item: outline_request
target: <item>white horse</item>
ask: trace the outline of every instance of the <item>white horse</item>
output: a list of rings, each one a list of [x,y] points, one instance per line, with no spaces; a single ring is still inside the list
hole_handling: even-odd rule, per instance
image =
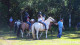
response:
[[[21,23],[21,21],[19,19],[17,22],[16,20],[14,24],[15,30],[15,32],[18,30],[19,26]]]
[[[46,39],[47,37],[47,33],[49,28],[50,22],[55,22],[55,20],[51,17],[50,17],[46,20],[45,21],[47,30],[45,30],[45,26],[42,24],[38,22],[34,23],[32,26],[32,35],[34,40],[35,38],[35,30],[36,32],[37,39],[39,39],[38,36],[39,31],[46,31]],[[41,33],[41,35],[42,35],[42,34]]]

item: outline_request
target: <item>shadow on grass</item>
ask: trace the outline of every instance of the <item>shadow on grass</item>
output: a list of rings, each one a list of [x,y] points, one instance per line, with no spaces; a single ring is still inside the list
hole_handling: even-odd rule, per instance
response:
[[[6,37],[7,37],[10,36],[8,37],[15,36],[14,29],[12,30],[9,29],[9,26],[5,26],[7,25],[3,26],[0,26],[0,36],[1,38],[0,39],[6,39]]]
[[[63,37],[68,37],[68,39],[79,39],[80,37],[80,31],[64,31],[63,33]]]
[[[27,41],[25,40],[29,41],[33,40],[32,38],[32,34],[31,37],[26,37],[24,34],[24,38],[19,37],[18,38],[14,32],[14,30],[12,30],[10,31],[8,26],[4,27],[0,27],[0,37],[6,38],[6,36],[11,36],[6,40],[22,40]],[[63,31],[62,35],[63,34],[62,36],[65,37],[65,36],[69,38],[70,39],[75,39],[80,38],[80,31]],[[49,30],[48,34],[48,38],[46,39],[58,39],[57,36],[58,32],[59,31],[53,30],[52,34]],[[46,38],[45,31],[40,39],[41,40],[46,40],[45,36]],[[75,34],[79,36],[76,37],[70,37],[70,34]],[[13,37],[13,38],[12,39],[12,37]]]
[[[80,37],[70,37],[70,39],[80,39]]]
[[[6,40],[29,40],[27,39],[33,40],[32,35],[30,37],[26,37],[25,34],[23,38],[22,39],[20,35],[20,37],[13,38],[9,38]],[[53,34],[57,34],[56,33],[52,33],[52,34],[51,36],[50,30],[48,33],[48,38],[47,39],[57,39],[57,37],[58,36],[54,35]],[[45,36],[46,38],[45,31],[40,39],[41,40],[45,40],[45,38],[46,40]]]
[[[33,40],[32,35],[29,37],[24,36],[23,38],[21,37],[9,38],[6,40],[24,40],[29,41]],[[48,33],[48,38],[46,39],[57,39],[57,36],[52,36],[49,34]],[[46,38],[45,33],[43,33],[42,37],[38,39],[42,40],[46,40],[45,36]]]

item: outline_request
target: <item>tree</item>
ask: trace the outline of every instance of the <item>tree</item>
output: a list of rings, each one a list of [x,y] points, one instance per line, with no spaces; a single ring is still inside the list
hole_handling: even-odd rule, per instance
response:
[[[4,16],[0,16],[2,20],[3,19],[6,17],[8,19],[3,20],[6,21],[8,20],[10,16],[13,16],[14,19],[21,19],[22,21],[22,19],[25,15],[25,11],[29,13],[31,17],[29,18],[33,18],[37,19],[37,15],[40,10],[43,14],[46,14],[46,17],[52,16],[53,17],[56,19],[57,19],[57,22],[60,18],[64,18],[64,25],[68,27],[68,26],[72,25],[70,26],[75,26],[78,21],[79,23],[80,20],[76,20],[80,18],[80,14],[79,16],[80,12],[80,2],[79,4],[80,0],[1,0],[0,5],[1,5],[3,6],[0,6],[1,8],[0,12],[2,13],[0,14]]]

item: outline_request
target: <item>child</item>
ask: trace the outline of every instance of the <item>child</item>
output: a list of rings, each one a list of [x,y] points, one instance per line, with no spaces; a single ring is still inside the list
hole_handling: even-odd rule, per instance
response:
[[[42,23],[45,27],[45,31],[46,29],[47,31],[46,24],[44,23],[45,17],[43,17],[41,12],[39,12],[38,18],[38,22]]]
[[[27,12],[27,18],[26,22],[27,20],[27,24],[29,24],[29,31],[31,27],[31,25],[29,15]]]

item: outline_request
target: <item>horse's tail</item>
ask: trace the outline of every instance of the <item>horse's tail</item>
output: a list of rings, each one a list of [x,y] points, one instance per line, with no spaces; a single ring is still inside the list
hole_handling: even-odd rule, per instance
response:
[[[32,34],[34,40],[35,38],[35,24],[33,24],[31,30],[32,30]]]

